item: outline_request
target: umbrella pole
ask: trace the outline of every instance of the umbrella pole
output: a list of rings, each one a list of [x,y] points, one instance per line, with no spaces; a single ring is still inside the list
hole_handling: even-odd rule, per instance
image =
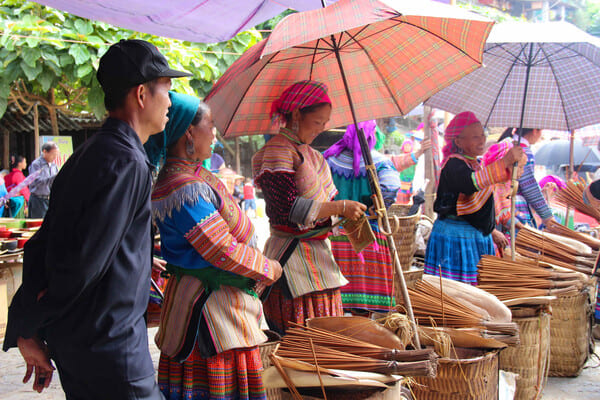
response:
[[[373,196],[375,208],[380,222],[383,221],[383,227],[379,227],[385,235],[393,260],[396,273],[399,279],[404,303],[414,334],[414,343],[417,349],[421,348],[418,332],[411,303],[403,273],[394,241],[392,237],[387,212],[381,191],[377,174],[366,138],[362,129],[359,128],[347,81],[341,60],[338,46],[333,34],[331,37],[334,50],[348,100],[353,120],[359,140],[367,174],[369,178],[369,182]]]
[[[518,161],[513,164],[511,184],[511,218],[510,225],[511,247],[511,260],[515,262],[516,256],[516,241],[515,226],[516,220],[515,216],[516,210],[516,195],[518,188],[517,177]],[[526,70],[525,85],[522,106],[519,130],[518,131],[518,139],[515,144],[516,146],[520,145],[522,136],[524,115],[527,97],[528,85],[532,60],[533,50],[533,43],[530,43],[529,54]]]
[[[575,131],[571,129],[570,134],[570,138],[569,161],[569,168],[567,174],[567,180],[571,180],[574,175],[574,137]],[[567,206],[565,214],[564,226],[568,226],[568,223],[571,211],[571,207]]]

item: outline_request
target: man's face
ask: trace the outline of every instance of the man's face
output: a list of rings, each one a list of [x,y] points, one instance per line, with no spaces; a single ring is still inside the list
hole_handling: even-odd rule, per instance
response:
[[[171,88],[171,78],[162,77],[157,79],[152,88],[147,87],[147,97],[145,110],[145,114],[148,119],[148,124],[151,134],[155,134],[163,131],[168,120],[167,113],[171,104],[168,92]]]
[[[54,162],[57,158],[59,154],[59,150],[55,148],[49,151],[43,151],[43,156],[46,161],[46,162],[50,163]]]

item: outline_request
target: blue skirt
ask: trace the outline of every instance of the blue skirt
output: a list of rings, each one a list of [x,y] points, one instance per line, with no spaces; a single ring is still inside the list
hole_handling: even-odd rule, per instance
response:
[[[435,220],[426,250],[424,270],[425,274],[439,275],[441,270],[442,277],[475,285],[477,284],[477,265],[482,256],[487,254],[491,255],[495,254],[493,242],[491,235],[485,235],[464,220],[446,218]]]

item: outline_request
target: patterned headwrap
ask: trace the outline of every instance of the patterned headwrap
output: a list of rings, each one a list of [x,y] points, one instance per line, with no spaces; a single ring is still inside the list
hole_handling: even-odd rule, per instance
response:
[[[176,142],[185,132],[190,125],[198,110],[201,100],[197,97],[170,91],[169,95],[171,103],[167,115],[169,119],[163,132],[155,135],[152,135],[144,145],[149,161],[154,165],[158,165],[162,159],[166,157],[167,149]]]
[[[456,151],[454,140],[464,129],[466,127],[472,124],[480,122],[475,115],[475,114],[469,111],[458,113],[447,126],[444,133],[445,144],[442,150],[443,158],[442,165],[447,161],[448,157]]]
[[[347,149],[353,152],[353,167],[355,176],[359,176],[360,170],[361,148],[356,129],[354,124],[350,124],[347,128],[343,138],[334,144],[323,153],[323,157],[327,158],[331,156],[338,156],[346,149]],[[370,151],[375,147],[376,141],[376,124],[375,119],[358,123],[359,128],[363,129]]]
[[[313,105],[323,103],[332,104],[327,92],[328,88],[325,84],[316,81],[308,80],[304,80],[293,84],[284,90],[280,97],[272,103],[270,116],[274,124],[283,122],[285,115],[290,113],[297,109],[304,108]]]
[[[484,155],[482,161],[483,166],[487,166],[498,160],[502,159],[508,152],[513,146],[512,139],[506,139],[502,141],[491,145]]]

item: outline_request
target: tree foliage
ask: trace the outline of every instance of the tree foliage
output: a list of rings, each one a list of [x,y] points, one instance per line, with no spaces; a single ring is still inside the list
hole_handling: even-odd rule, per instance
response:
[[[174,89],[203,97],[212,86],[213,82],[247,49],[262,38],[256,30],[245,31],[229,41],[213,44],[195,43],[160,37],[119,28],[105,23],[92,21],[31,2],[22,0],[4,0],[0,10],[0,117],[4,114],[10,93],[15,92],[17,83],[32,95],[51,100],[57,104],[67,104],[71,111],[91,111],[99,118],[104,114],[103,93],[95,77],[99,59],[111,44],[123,39],[145,39],[155,44],[168,59],[172,67],[194,73],[191,79],[177,79],[173,81]],[[78,95],[81,100],[73,102]]]

